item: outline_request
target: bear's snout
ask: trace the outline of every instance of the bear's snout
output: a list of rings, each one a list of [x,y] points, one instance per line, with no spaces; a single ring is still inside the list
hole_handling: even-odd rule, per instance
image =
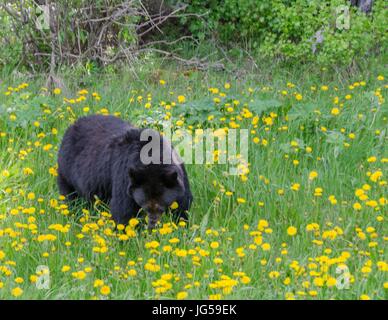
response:
[[[153,229],[156,225],[160,219],[164,211],[164,208],[156,202],[152,201],[154,202],[147,203],[145,207],[143,209],[147,212],[148,218],[148,225],[149,229]]]
[[[145,207],[143,208],[147,213],[152,214],[162,214],[164,212],[164,208],[156,202],[149,202],[151,203],[147,203]]]

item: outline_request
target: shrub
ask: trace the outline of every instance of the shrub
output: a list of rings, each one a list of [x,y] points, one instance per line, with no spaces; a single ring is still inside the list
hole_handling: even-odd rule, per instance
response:
[[[386,43],[386,35],[382,30],[387,14],[382,1],[376,1],[372,15],[367,15],[354,7],[349,7],[349,26],[342,25],[342,18],[343,12],[337,11],[340,6],[346,5],[347,1],[340,0],[326,1],[318,1],[296,0],[292,6],[286,6],[280,3],[277,4],[277,23],[273,24],[271,29],[266,36],[263,44],[260,49],[263,54],[270,56],[282,56],[288,58],[293,58],[304,61],[315,61],[323,65],[342,64],[349,65],[356,57],[363,57],[370,51]]]
[[[238,42],[248,44],[249,48],[255,50],[266,57],[279,57],[292,60],[307,61],[315,61],[322,65],[337,64],[350,64],[355,57],[365,56],[369,52],[381,46],[381,52],[386,46],[387,38],[384,26],[387,20],[387,11],[383,0],[375,0],[371,14],[365,14],[355,7],[351,6],[349,1],[345,0],[322,1],[318,0],[276,0],[270,1],[242,0],[213,0],[203,1],[195,0],[189,1],[190,5],[188,9],[197,13],[207,14],[205,19],[200,20],[196,19],[188,22],[189,29],[193,35],[199,38],[205,38],[206,33],[212,33],[226,45]],[[341,22],[343,13],[339,8],[346,7],[349,11],[349,28],[338,26],[337,22]]]
[[[9,15],[7,15],[0,7],[0,69],[5,68],[8,70],[12,70],[17,64],[19,60],[20,54],[22,47],[21,43],[18,39],[17,36],[12,28],[11,19]]]

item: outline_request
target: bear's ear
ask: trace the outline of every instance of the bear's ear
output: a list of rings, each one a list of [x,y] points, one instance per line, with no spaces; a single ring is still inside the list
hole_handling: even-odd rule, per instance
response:
[[[164,176],[164,182],[167,187],[173,187],[177,185],[178,183],[178,173],[175,171],[171,171],[173,172],[166,173]]]
[[[120,135],[119,144],[122,145],[123,145],[131,143],[135,141],[140,141],[140,130],[136,128],[129,128],[121,137]]]
[[[141,174],[141,172],[134,170],[136,169],[131,168],[130,170],[129,168],[129,176],[133,185],[141,185],[143,180],[143,174]]]

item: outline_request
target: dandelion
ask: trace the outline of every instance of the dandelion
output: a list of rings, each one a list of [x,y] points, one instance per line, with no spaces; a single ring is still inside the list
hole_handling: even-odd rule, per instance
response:
[[[135,277],[137,275],[137,271],[135,269],[132,269],[128,270],[128,275],[132,277]]]
[[[23,293],[23,289],[19,288],[21,287],[17,287],[11,290],[11,294],[15,297],[18,297],[22,295]]]
[[[269,277],[272,279],[275,279],[279,277],[280,275],[281,274],[277,271],[272,271],[269,273]]]
[[[14,281],[19,284],[23,283],[24,282],[23,278],[19,277],[17,277],[17,279],[16,277]]]
[[[334,115],[334,116],[339,115],[340,111],[338,108],[332,108],[331,110],[331,114]]]
[[[219,247],[219,243],[215,241],[216,242],[212,242],[211,241],[210,246],[212,249],[217,249]]]
[[[27,176],[35,174],[34,173],[34,171],[30,168],[24,168],[23,170],[23,174]]]
[[[309,180],[311,181],[317,178],[318,176],[318,172],[316,171],[311,171],[309,174]]]
[[[318,287],[322,287],[324,284],[324,279],[320,277],[316,277],[318,278],[314,278],[313,283],[314,285]]]
[[[293,226],[291,226],[287,228],[287,234],[290,236],[295,236],[297,233],[297,228]]]
[[[338,202],[334,195],[330,195],[328,199],[332,205],[336,205]]]
[[[377,158],[374,156],[372,156],[368,158],[367,161],[367,162],[372,163],[376,162]]]
[[[318,295],[318,292],[315,290],[310,290],[309,293],[310,296],[314,297]]]
[[[362,205],[359,203],[357,202],[353,204],[353,209],[358,211],[362,209]]]
[[[94,282],[94,287],[100,287],[104,285],[104,281],[100,279],[96,279]]]
[[[237,197],[237,201],[239,204],[243,204],[246,203],[246,200],[243,198],[239,197],[238,199]]]
[[[158,248],[160,244],[159,243],[158,241],[150,241],[152,242],[148,242],[145,244],[145,248],[150,249],[154,249]]]
[[[383,175],[381,170],[378,170],[374,172],[369,176],[371,177],[369,177],[372,182],[377,182]]]
[[[109,295],[111,291],[110,287],[106,285],[105,285],[101,287],[100,292],[102,295]]]
[[[2,172],[2,176],[6,178],[10,176],[10,174],[8,170],[3,170]]]
[[[58,175],[57,172],[56,168],[52,167],[50,168],[49,169],[49,174],[55,177]]]
[[[34,200],[35,198],[35,194],[33,192],[29,192],[31,193],[28,193],[27,198],[30,200]]]
[[[183,291],[182,292],[178,292],[176,297],[178,301],[179,300],[183,300],[187,298],[188,294],[187,292]]]
[[[178,208],[179,206],[177,202],[175,200],[170,206],[171,209],[174,210]]]
[[[251,279],[247,276],[243,275],[245,276],[242,276],[240,280],[242,282],[240,283],[247,284],[251,282]]]
[[[129,226],[132,228],[134,228],[140,223],[138,219],[134,218],[131,218],[129,222]]]
[[[263,243],[261,246],[262,250],[265,251],[269,251],[271,249],[271,245],[268,243]]]
[[[318,187],[314,189],[314,196],[319,197],[321,197],[323,193],[323,189],[319,187]]]
[[[67,265],[66,265],[62,267],[61,271],[65,273],[66,272],[67,272],[71,270],[71,267]]]

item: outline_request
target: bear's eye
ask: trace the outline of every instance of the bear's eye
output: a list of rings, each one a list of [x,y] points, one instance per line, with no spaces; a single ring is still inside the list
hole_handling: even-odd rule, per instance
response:
[[[174,174],[173,176],[170,176],[164,177],[163,182],[165,187],[166,186],[168,188],[172,188],[176,187],[178,183],[177,178]]]
[[[129,174],[132,184],[135,185],[141,185],[144,181],[144,174],[140,172],[136,171],[132,169],[129,170]]]

